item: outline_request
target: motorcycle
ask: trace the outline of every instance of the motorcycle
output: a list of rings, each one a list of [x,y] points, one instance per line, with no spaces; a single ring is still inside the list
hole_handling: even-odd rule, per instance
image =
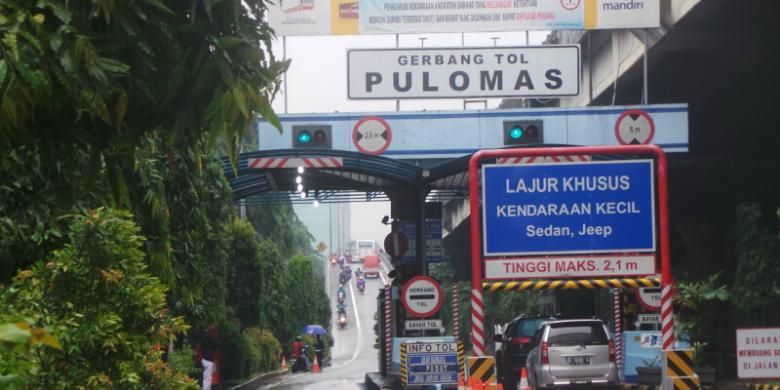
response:
[[[333,255],[330,257],[331,265],[336,265],[338,259],[337,258],[335,255]]]
[[[305,372],[310,369],[310,365],[308,359],[308,354],[309,346],[305,343],[301,349],[301,353],[298,358],[293,359],[291,367],[292,373],[301,372]]]
[[[347,323],[347,316],[345,312],[342,312],[338,314],[338,318],[337,320],[339,328],[343,329],[346,327]]]
[[[337,295],[337,301],[339,304],[343,304],[345,300],[346,295],[345,293],[340,291]]]
[[[365,280],[361,278],[357,280],[357,287],[360,293],[363,294],[365,290]]]

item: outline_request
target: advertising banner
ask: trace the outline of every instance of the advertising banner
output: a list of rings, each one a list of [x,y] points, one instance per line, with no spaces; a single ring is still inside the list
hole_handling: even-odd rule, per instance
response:
[[[653,160],[627,160],[623,161],[603,161],[584,163],[565,163],[522,165],[484,165],[482,171],[484,256],[492,256],[579,253],[632,252],[655,252],[655,217]]]
[[[459,48],[379,49],[357,49],[348,51],[348,98],[353,99],[402,99],[530,96],[534,97],[577,96],[580,90],[580,48],[575,45],[545,45],[547,46]]]
[[[277,4],[267,3],[268,11],[268,22],[278,36],[307,36],[330,35],[359,35],[358,14],[358,0],[279,0]]]
[[[268,3],[268,22],[278,36],[345,35],[391,33],[441,33],[542,30],[645,28],[660,27],[660,0],[458,0],[454,1],[396,0],[281,0],[276,4]]]
[[[548,30],[555,29],[583,29],[583,10],[580,0],[547,1],[543,0],[490,0],[456,1],[394,0],[360,0],[360,30],[362,34],[391,33],[479,32],[488,31]]]

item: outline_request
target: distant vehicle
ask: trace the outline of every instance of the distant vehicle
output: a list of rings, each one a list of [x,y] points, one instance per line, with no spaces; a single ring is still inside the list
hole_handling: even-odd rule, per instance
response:
[[[369,255],[364,258],[363,266],[365,278],[380,278],[380,261],[378,255]]]
[[[378,243],[374,240],[359,240],[357,243],[357,248],[358,252],[357,255],[357,259],[352,261],[363,262],[366,257],[372,255],[377,255],[378,249]]]
[[[532,341],[533,347],[529,353],[527,363],[530,386],[535,389],[557,387],[568,387],[576,385],[596,385],[617,386],[619,381],[613,342],[604,323],[597,319],[578,319],[576,320],[561,320],[546,322],[536,332]]]
[[[542,315],[520,315],[506,324],[503,334],[495,335],[493,340],[501,344],[495,354],[498,380],[502,383],[505,389],[515,389],[519,380],[522,368],[526,366],[526,359],[532,346],[531,341],[537,329],[546,321],[554,320],[551,317]]]

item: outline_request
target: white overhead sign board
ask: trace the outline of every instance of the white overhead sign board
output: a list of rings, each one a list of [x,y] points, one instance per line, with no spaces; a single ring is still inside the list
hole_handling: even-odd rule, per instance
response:
[[[549,145],[561,144],[570,145],[619,145],[614,129],[617,120],[627,110],[640,109],[652,117],[656,129],[650,143],[661,147],[667,152],[688,152],[688,108],[686,104],[665,104],[659,105],[596,107],[516,109],[500,110],[376,112],[297,114],[278,115],[284,129],[281,133],[264,120],[258,123],[259,150],[292,149],[292,126],[303,124],[326,124],[332,126],[332,147],[336,150],[360,152],[353,141],[353,130],[356,124],[368,116],[381,117],[392,129],[392,141],[382,156],[400,159],[456,158],[484,149],[503,148],[503,121],[531,119],[544,121],[543,142]]]
[[[468,48],[374,49],[356,49],[348,51],[348,98],[353,99],[411,99],[434,98],[497,97],[546,97],[577,96],[580,91],[580,47],[575,45],[546,45],[544,46]]]

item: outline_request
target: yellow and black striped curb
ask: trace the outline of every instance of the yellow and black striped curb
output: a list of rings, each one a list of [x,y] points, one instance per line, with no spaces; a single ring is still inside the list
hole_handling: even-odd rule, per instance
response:
[[[458,372],[459,378],[464,379],[465,382],[465,379],[464,373],[465,367],[465,351],[463,342],[458,341],[457,346],[457,354],[458,368]]]
[[[738,388],[746,390],[780,390],[780,384],[757,383],[742,383]]]
[[[646,277],[642,278],[620,278],[598,279],[566,279],[544,280],[506,281],[495,281],[483,282],[482,286],[485,291],[493,292],[502,291],[546,290],[562,289],[560,290],[583,289],[612,288],[619,288],[656,287],[660,286],[660,279],[656,277]]]
[[[407,354],[407,345],[404,343],[400,343],[400,376],[401,382],[404,386],[407,385],[408,379],[408,372],[406,360]]]
[[[623,384],[622,386],[622,390],[661,390],[661,387],[658,385],[649,385],[627,384]]]
[[[468,379],[474,378],[476,381],[486,383],[496,383],[495,364],[495,357],[470,357],[466,359],[468,367]]]
[[[698,376],[694,375],[695,376],[677,377],[669,377],[668,380],[672,382],[670,388],[674,390],[696,390],[701,389],[700,381]]]

